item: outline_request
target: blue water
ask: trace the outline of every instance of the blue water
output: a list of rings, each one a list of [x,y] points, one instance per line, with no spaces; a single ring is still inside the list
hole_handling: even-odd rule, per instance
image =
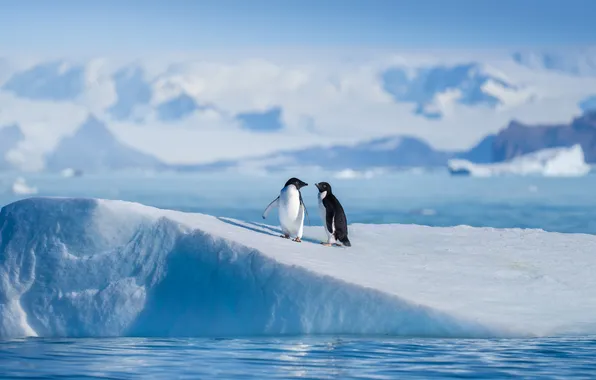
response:
[[[231,339],[214,340],[198,339],[149,339],[119,338],[115,339],[35,339],[0,342],[0,370],[4,377],[19,378],[86,378],[93,377],[155,379],[185,378],[190,379],[224,378],[241,379],[281,379],[296,378],[319,379],[357,379],[372,378],[377,379],[480,378],[484,379],[523,378],[551,378],[568,379],[593,378],[596,374],[596,338],[569,339],[505,340],[374,339],[337,338]]]
[[[313,174],[301,176],[310,185],[302,190],[312,225],[321,225],[317,209],[315,182],[325,180],[331,182],[338,197],[344,206],[350,223],[411,223],[435,226],[465,225],[501,228],[538,228],[555,232],[596,234],[596,175],[574,178],[509,177],[491,178],[450,177],[444,173],[415,175],[403,173],[370,180],[334,180],[325,175]],[[39,196],[78,196],[128,200],[158,207],[262,222],[261,214],[266,205],[277,196],[288,175],[262,177],[219,175],[163,175],[154,177],[141,175],[120,174],[109,176],[97,176],[65,179],[54,176],[32,175],[24,176],[29,184],[39,188]],[[0,192],[0,206],[24,197],[4,193]],[[10,187],[15,175],[0,175],[0,189]],[[271,214],[270,223],[276,223],[276,214]]]
[[[358,337],[242,338],[237,339],[146,339],[128,338],[106,339],[32,339],[0,341],[0,378],[85,378],[96,377],[119,378],[341,378],[503,378],[512,377],[535,378],[596,378],[596,337],[564,337],[548,339],[506,340],[401,339],[386,337]],[[350,223],[412,223],[436,226],[466,225],[496,227],[538,228],[555,232],[596,234],[596,175],[565,179],[549,178],[453,178],[441,173],[416,175],[403,173],[373,180],[334,180],[319,174],[306,175],[300,178],[312,184],[303,191],[312,226],[321,224],[316,207],[315,181],[329,180],[344,205]],[[159,175],[122,174],[109,176],[90,176],[68,179],[46,175],[24,175],[28,183],[39,188],[38,195],[98,197],[136,201],[157,207],[204,213],[261,222],[261,211],[277,194],[287,175],[267,177],[202,175]],[[0,206],[24,198],[0,191]],[[0,178],[0,187],[7,189],[16,176],[4,173]],[[268,221],[275,224],[277,218],[273,214]]]

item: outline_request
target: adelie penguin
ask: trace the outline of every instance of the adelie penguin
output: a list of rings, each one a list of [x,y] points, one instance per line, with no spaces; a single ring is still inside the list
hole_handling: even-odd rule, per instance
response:
[[[341,245],[336,242],[341,242],[345,247],[350,247],[351,243],[348,237],[347,219],[342,205],[332,192],[331,185],[326,182],[321,182],[315,184],[315,185],[319,191],[318,198],[319,208],[328,239],[326,243],[324,241],[322,244],[327,246],[334,245]]]
[[[282,237],[287,238],[295,235],[294,242],[300,242],[303,234],[303,228],[304,216],[307,211],[301,194],[300,189],[309,185],[297,178],[290,178],[281,190],[280,195],[269,204],[264,211],[262,216],[264,220],[272,208],[279,207],[279,219],[281,228],[283,233]]]

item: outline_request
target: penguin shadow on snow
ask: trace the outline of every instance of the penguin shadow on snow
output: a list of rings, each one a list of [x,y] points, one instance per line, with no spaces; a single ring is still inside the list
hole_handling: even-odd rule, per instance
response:
[[[247,222],[251,225],[264,229],[271,232],[275,236],[280,236],[281,232],[281,228],[278,228],[271,226],[259,223],[253,222]],[[304,237],[303,235],[302,240],[302,241],[307,242],[318,244],[320,244],[322,240],[318,240],[314,238]],[[310,223],[309,226],[311,226]],[[269,232],[266,233],[269,234]]]
[[[252,223],[248,223],[254,225],[254,227],[250,225],[244,224],[245,222],[241,223],[224,217],[217,217],[217,219],[227,224],[228,224],[258,233],[273,236],[279,236],[279,233],[278,233],[272,229],[269,229],[265,230],[262,228],[256,228],[260,226]]]
[[[219,220],[225,223],[248,230],[254,232],[279,238],[281,233],[281,228],[276,228],[272,226],[267,225],[254,222],[245,222],[241,223],[228,219],[229,218],[218,217]],[[311,238],[303,237],[302,241],[316,244],[320,244],[320,240],[315,239]]]

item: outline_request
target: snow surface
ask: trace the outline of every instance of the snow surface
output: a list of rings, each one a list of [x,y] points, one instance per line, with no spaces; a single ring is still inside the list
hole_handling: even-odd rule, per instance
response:
[[[479,177],[485,177],[503,175],[541,175],[551,177],[569,177],[582,176],[587,174],[591,171],[591,167],[586,163],[583,150],[581,145],[577,144],[570,147],[553,148],[545,149],[517,157],[502,163],[486,164],[476,164],[466,160],[460,159],[452,159],[448,161],[448,167],[450,171]]]
[[[0,337],[45,336],[223,336],[300,334],[386,334],[404,336],[460,337],[501,337],[596,333],[596,257],[596,235],[563,234],[532,230],[459,227],[437,228],[412,225],[350,225],[351,248],[325,247],[317,243],[325,237],[323,227],[306,227],[303,244],[280,238],[278,228],[203,215],[164,210],[122,201],[63,198],[29,198],[5,206],[0,213]]]

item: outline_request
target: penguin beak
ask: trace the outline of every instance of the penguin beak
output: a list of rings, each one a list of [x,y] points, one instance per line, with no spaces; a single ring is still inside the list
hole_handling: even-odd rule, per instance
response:
[[[320,190],[319,183],[315,183],[316,188],[319,190]]]

